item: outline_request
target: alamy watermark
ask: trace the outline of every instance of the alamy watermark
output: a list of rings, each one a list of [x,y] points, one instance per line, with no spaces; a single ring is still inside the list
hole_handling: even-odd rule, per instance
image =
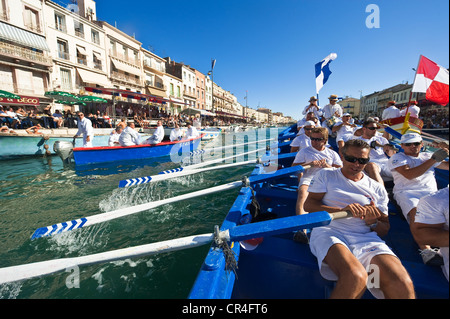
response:
[[[370,4],[366,6],[366,10],[365,11],[366,13],[370,13],[366,18],[365,23],[367,28],[371,29],[374,28],[380,28],[380,10],[377,4]]]

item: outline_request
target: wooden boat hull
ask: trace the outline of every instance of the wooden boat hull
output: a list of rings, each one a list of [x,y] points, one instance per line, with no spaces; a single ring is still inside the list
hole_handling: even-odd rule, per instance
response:
[[[394,118],[383,120],[380,123],[389,125],[391,128],[397,131],[402,134],[404,134],[407,132],[413,132],[421,134],[423,126],[423,122],[421,119],[413,117],[405,116]]]
[[[182,154],[188,154],[189,152],[197,149],[200,143],[202,135],[197,138],[183,141],[171,142],[163,142],[158,144],[152,145],[117,146],[109,147],[108,146],[87,148],[83,147],[78,147],[73,149],[73,153],[75,165],[83,165],[121,161],[135,160],[173,155],[182,156]]]
[[[222,249],[213,244],[210,248],[189,295],[189,299],[227,299],[231,298],[244,299],[319,299],[328,298],[334,288],[335,282],[323,279],[319,272],[317,260],[310,251],[309,245],[293,242],[293,232],[284,234],[264,237],[255,249],[244,249],[239,242],[232,242],[230,247],[235,256],[237,268],[234,272],[226,268],[226,261]],[[418,252],[418,248],[411,234],[408,223],[404,220],[403,215],[392,201],[389,205],[391,231],[383,238],[400,259],[412,278],[418,298],[449,298],[448,282],[439,267],[425,266]],[[253,188],[243,186],[219,230],[226,230],[248,222],[253,193],[261,208],[261,214],[270,217],[281,218],[294,215],[298,184],[297,176],[287,176],[280,179],[251,185]],[[277,164],[278,168],[291,166],[296,153],[278,154]],[[437,170],[436,174],[439,188],[444,187],[448,184],[448,171]],[[250,176],[261,176],[269,168],[259,164]],[[280,134],[280,142],[295,132],[291,128]],[[362,298],[374,298],[367,290]]]

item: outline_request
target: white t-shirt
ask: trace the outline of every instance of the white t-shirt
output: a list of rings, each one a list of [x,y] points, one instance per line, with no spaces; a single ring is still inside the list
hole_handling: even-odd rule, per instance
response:
[[[120,136],[119,137],[119,142],[121,146],[126,146],[139,145],[141,140],[141,137],[139,133],[132,128],[128,126],[122,131],[122,132]]]
[[[354,134],[354,133],[358,128],[359,127],[354,127],[347,125],[342,125],[342,126],[336,133],[336,141],[344,140],[343,139],[343,137],[346,136],[350,136]],[[335,124],[335,126],[338,125],[342,124],[343,122],[340,118]]]
[[[401,116],[400,111],[398,108],[393,105],[391,105],[391,106],[385,109],[382,114],[382,120],[399,117]]]
[[[325,105],[323,109],[322,108],[323,116],[326,118],[324,119],[329,119],[330,117],[335,116],[335,113],[338,112],[338,117],[342,117],[343,113],[342,109],[340,105],[336,103],[336,104],[333,105],[329,104]]]
[[[371,148],[370,151],[370,158],[371,162],[387,164],[388,159],[384,152],[383,147],[377,147],[375,148]],[[376,135],[371,138],[367,139],[362,136],[358,136],[358,137],[354,136],[353,139],[362,140],[369,144],[369,146],[371,142],[375,141],[379,144],[384,145],[389,144],[389,141],[385,138],[381,136],[376,136]]]
[[[196,128],[192,126],[191,127],[187,129],[186,134],[186,138],[188,139],[192,139],[197,137],[200,136],[200,135]]]
[[[402,152],[394,154],[388,161],[388,166],[392,173],[394,180],[394,187],[393,189],[394,193],[399,192],[413,190],[428,190],[431,192],[437,191],[437,184],[435,178],[434,167],[438,166],[441,163],[437,162],[422,175],[417,177],[410,180],[405,177],[394,169],[408,164],[409,168],[417,167],[424,162],[430,159],[432,155],[432,153],[425,152],[419,153],[418,157],[414,157],[406,155]]]
[[[415,222],[419,223],[428,224],[444,224],[444,229],[449,230],[449,186],[446,187],[440,190],[429,195],[422,197],[418,203],[417,210],[415,218]],[[449,247],[447,246],[445,247],[440,247],[440,253],[442,254],[444,261],[443,271],[448,281],[449,279]]]
[[[290,146],[293,147],[298,147],[301,149],[311,146],[311,142],[310,137],[304,134],[301,134],[297,136],[296,137],[291,143]]]
[[[313,178],[308,189],[308,193],[325,193],[322,201],[324,205],[335,207],[344,208],[348,205],[354,203],[358,203],[361,205],[368,205],[373,201],[376,207],[380,209],[383,214],[388,215],[388,195],[384,187],[376,181],[365,175],[360,180],[356,182],[346,178],[342,173],[340,168],[323,168]],[[334,220],[328,226],[336,229],[358,233],[366,233],[370,232],[370,228],[365,224],[364,220],[352,217]]]
[[[327,164],[332,165],[334,164],[342,166],[342,162],[338,153],[331,149],[326,147],[323,151],[319,151],[311,146],[309,146],[300,150],[296,155],[295,159],[294,159],[293,163],[308,163],[313,161],[318,160],[326,159]],[[308,184],[312,178],[318,171],[323,169],[318,167],[312,167],[304,171],[303,175],[300,181],[300,184]]]
[[[118,146],[119,140],[120,134],[117,133],[116,130],[113,130],[110,134],[110,136],[108,142],[108,146]]]
[[[310,107],[310,105],[306,105],[302,113],[304,115],[305,115],[310,112],[313,111],[317,119],[318,118],[319,120],[320,116],[321,118],[322,112],[318,106],[317,107],[315,106]]]
[[[412,113],[410,115],[410,117],[413,117],[418,118],[418,116],[420,112],[420,108],[416,105],[410,105],[409,108],[407,108],[406,107],[400,111],[401,116],[406,116],[406,110],[408,109],[408,113]]]
[[[183,135],[183,131],[179,128],[175,128],[171,130],[170,136],[170,140],[173,141],[177,141],[181,139]]]

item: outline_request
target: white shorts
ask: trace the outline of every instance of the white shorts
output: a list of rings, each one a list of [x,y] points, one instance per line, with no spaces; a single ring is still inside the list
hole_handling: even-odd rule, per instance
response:
[[[342,244],[356,257],[365,269],[369,269],[369,266],[373,257],[377,255],[384,254],[396,256],[380,237],[375,232],[361,233],[351,233],[324,226],[324,227],[313,228],[310,239],[310,247],[311,251],[317,258],[319,269],[322,277],[328,280],[336,281],[338,277],[324,261],[323,261],[331,247],[336,244]],[[381,299],[385,298],[383,292],[378,288],[368,288],[374,297]]]
[[[398,192],[394,193],[394,198],[401,209],[404,216],[408,221],[409,224],[409,219],[407,216],[410,210],[416,207],[417,207],[419,200],[423,197],[430,194],[430,190],[410,190],[406,191]]]

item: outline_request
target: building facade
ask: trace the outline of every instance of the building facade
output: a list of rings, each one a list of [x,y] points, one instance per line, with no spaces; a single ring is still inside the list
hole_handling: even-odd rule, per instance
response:
[[[0,99],[0,104],[4,105],[19,106],[30,105],[44,107],[52,101],[44,96],[45,91],[52,87],[51,80],[51,75],[54,70],[51,55],[51,51],[46,39],[46,30],[44,14],[44,5],[42,0],[30,0],[26,1],[10,0],[0,0],[0,86],[2,90],[12,92],[20,95],[22,99],[17,101],[5,99]]]

